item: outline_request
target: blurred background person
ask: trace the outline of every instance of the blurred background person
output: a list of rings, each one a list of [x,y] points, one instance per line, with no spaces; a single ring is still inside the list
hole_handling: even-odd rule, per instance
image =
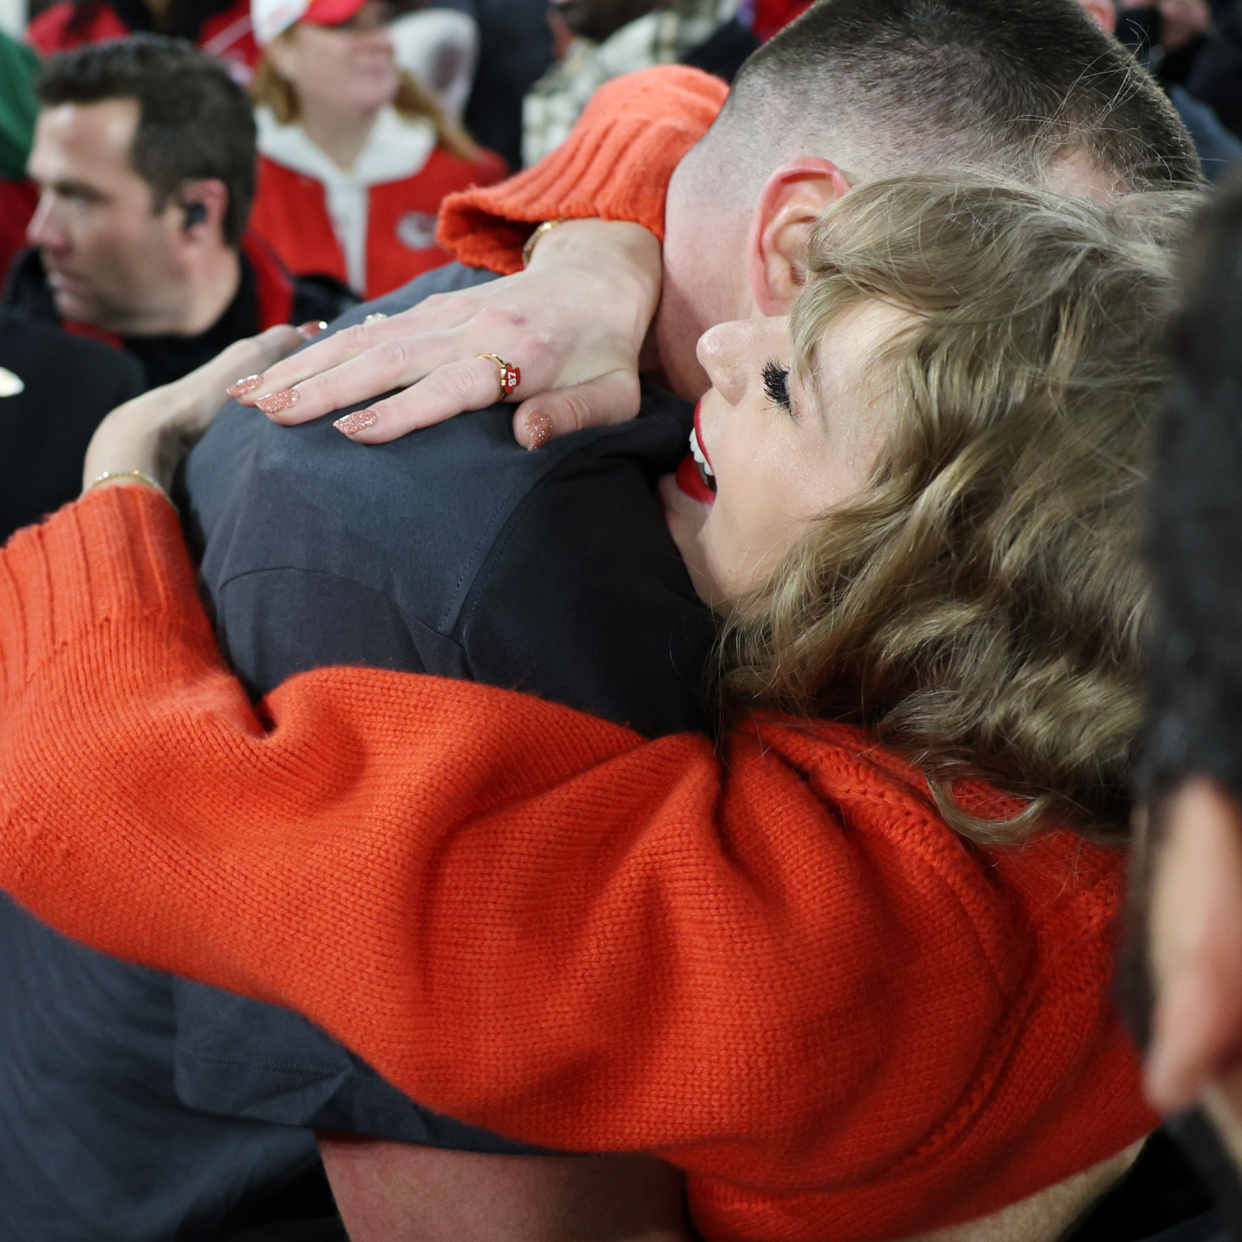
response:
[[[391,22],[390,31],[398,66],[411,74],[418,83],[433,93],[442,111],[454,124],[461,125],[474,82],[479,55],[479,26],[472,13],[459,9],[435,6],[402,13]]]
[[[1195,57],[1188,69],[1184,84],[1187,91],[1196,98],[1212,107],[1222,122],[1237,136],[1242,138],[1242,0],[1221,0],[1216,6],[1211,28],[1203,39]]]
[[[1184,84],[1213,27],[1213,8],[1223,9],[1222,3],[1211,4],[1202,0],[1107,0],[1118,9],[1118,34],[1126,44],[1135,50],[1144,64],[1163,85]]]
[[[1242,1027],[1242,573],[1242,179],[1236,176],[1204,214],[1189,255],[1186,308],[1174,337],[1174,378],[1155,449],[1149,528],[1149,556],[1156,582],[1160,619],[1152,649],[1147,743],[1136,781],[1149,809],[1132,896],[1135,926],[1146,934],[1131,963],[1132,1011],[1140,1035],[1149,1039],[1146,1073],[1149,1095],[1216,1184],[1221,1212],[1234,1237],[1242,1236]]]
[[[259,55],[252,33],[248,0],[58,0],[32,18],[27,29],[27,40],[45,56],[84,45],[123,38],[134,32],[153,32],[187,39],[225,63],[233,77],[243,85],[249,82]]]
[[[1153,75],[1169,97],[1193,139],[1208,179],[1219,181],[1242,152],[1242,142],[1223,123],[1209,103],[1195,96],[1183,85],[1212,28],[1212,12],[1205,0],[1163,0],[1158,6],[1123,0],[1119,6],[1112,0],[1081,0],[1082,4],[1104,30],[1117,36]]]
[[[41,190],[38,206],[27,232],[31,246],[14,260],[2,298],[3,305],[32,319],[104,341],[137,357],[149,387],[182,377],[231,343],[277,323],[329,320],[354,301],[346,288],[329,281],[292,280],[264,242],[246,233],[255,176],[254,123],[249,99],[218,62],[181,40],[139,34],[118,42],[84,47],[50,59],[36,86],[40,107],[28,169]]]
[[[555,59],[552,33],[547,22],[548,0],[451,0],[459,7],[469,5],[479,30],[479,52],[475,79],[465,113],[465,126],[478,143],[500,154],[511,168],[521,167],[522,123],[522,100]]]
[[[81,487],[80,459],[98,424],[118,404],[140,394],[144,388],[142,370],[136,360],[99,342],[77,337],[10,311],[0,310],[0,543],[20,527],[35,521],[76,497]]]
[[[369,299],[384,294],[452,258],[435,240],[436,215],[446,193],[500,180],[507,172],[503,159],[473,143],[462,128],[448,119],[430,92],[397,66],[388,26],[392,10],[380,0],[253,0],[252,17],[263,54],[254,82],[260,158],[252,226],[294,274],[327,273]]]
[[[10,310],[0,310],[0,540],[72,499],[80,488],[80,471],[76,465],[97,425],[113,407],[144,390],[142,371],[136,359],[100,343],[79,338]],[[37,185],[25,175],[38,108],[34,85],[40,67],[37,55],[28,47],[0,31],[0,276],[6,273],[12,257],[25,246],[25,230],[39,197]]]
[[[35,52],[0,30],[0,282],[4,278],[13,257],[24,245],[24,233],[38,198],[37,188],[26,174],[26,165],[30,152],[38,107],[33,84],[39,70],[39,62]]]
[[[660,6],[649,0],[553,0],[550,10],[554,39],[558,35],[558,60],[531,88],[522,104],[522,162],[528,168],[562,144],[595,91],[613,78],[651,66],[680,62],[733,20],[738,10],[738,0],[676,0]]]

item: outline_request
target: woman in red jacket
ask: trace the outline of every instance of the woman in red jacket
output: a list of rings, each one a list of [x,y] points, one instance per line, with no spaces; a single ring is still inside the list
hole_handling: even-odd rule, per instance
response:
[[[252,87],[257,105],[259,167],[251,227],[268,241],[294,274],[326,273],[347,283],[366,298],[378,297],[452,257],[435,241],[436,216],[445,194],[497,181],[506,174],[503,160],[473,143],[459,127],[447,120],[435,100],[396,64],[387,25],[389,13],[381,0],[252,0],[254,31],[263,53]]]
[[[170,509],[131,475],[10,543],[0,562],[2,720],[0,877],[33,910],[92,944],[301,1009],[430,1106],[557,1149],[653,1151],[686,1170],[695,1222],[713,1239],[867,1239],[900,1236],[990,1214],[1117,1155],[1155,1123],[1141,1103],[1133,1057],[1109,1005],[1114,918],[1121,891],[1125,769],[1137,719],[1143,581],[1133,547],[1149,397],[1162,378],[1157,345],[1173,288],[1162,237],[1177,199],[1110,210],[1012,187],[917,178],[859,187],[828,211],[811,245],[811,279],[793,318],[716,327],[699,345],[714,386],[700,405],[692,456],[660,492],[698,587],[727,617],[721,685],[739,714],[718,756],[703,737],[642,740],[618,727],[489,688],[364,670],[323,670],[294,679],[254,711],[215,653]],[[114,416],[88,469],[152,470],[150,402]],[[1043,1207],[1017,1237],[1054,1237],[1082,1205],[1081,1194]]]
[[[138,31],[150,31],[190,39],[206,52],[224,61],[233,77],[244,84],[251,80],[259,55],[252,31],[249,0],[190,0],[175,4],[165,0],[57,0],[32,19],[27,29],[27,39],[44,57],[87,44],[122,38]]]

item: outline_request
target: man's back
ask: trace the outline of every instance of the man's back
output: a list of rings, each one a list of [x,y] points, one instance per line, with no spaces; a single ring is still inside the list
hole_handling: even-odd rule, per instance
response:
[[[202,573],[225,654],[260,695],[294,672],[323,665],[354,662],[475,679],[543,695],[627,724],[650,735],[703,726],[701,667],[710,629],[650,489],[684,457],[692,413],[688,404],[648,386],[641,417],[630,423],[578,433],[530,454],[513,442],[509,406],[495,405],[382,446],[360,447],[338,433],[326,418],[291,429],[276,427],[256,411],[230,405],[188,461],[185,480],[193,538],[203,552]],[[414,290],[465,287],[491,275],[453,266],[372,305],[401,310]],[[361,309],[340,320],[342,326],[362,317]]]

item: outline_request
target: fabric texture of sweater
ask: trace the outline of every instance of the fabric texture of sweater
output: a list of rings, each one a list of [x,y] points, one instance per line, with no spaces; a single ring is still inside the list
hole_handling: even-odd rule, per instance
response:
[[[983,849],[958,838],[939,816],[920,776],[849,729],[759,716],[734,728],[720,754],[699,734],[645,741],[630,731],[559,706],[471,683],[361,669],[323,669],[291,679],[254,708],[220,659],[172,508],[144,488],[102,489],[9,541],[0,568],[0,883],[36,914],[97,948],[302,1010],[428,1106],[528,1141],[562,1149],[652,1150],[687,1170],[691,1211],[706,1237],[721,1240],[879,1240],[987,1214],[1119,1151],[1157,1123],[1142,1104],[1136,1060],[1109,1002],[1124,859],[1062,832],[1014,848]],[[1004,813],[1013,804],[980,786],[961,795],[978,813]]]

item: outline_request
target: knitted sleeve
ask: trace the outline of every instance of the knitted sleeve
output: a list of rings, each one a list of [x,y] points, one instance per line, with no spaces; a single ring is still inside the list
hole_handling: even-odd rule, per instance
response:
[[[556,217],[617,219],[641,223],[663,240],[665,194],[675,166],[712,123],[727,95],[727,86],[719,79],[692,68],[665,65],[631,74],[608,83],[595,94],[565,143],[541,162],[500,184],[448,196],[441,209],[438,239],[464,263],[507,274],[521,270],[521,251],[533,224]]]
[[[991,854],[965,845],[940,821],[918,777],[849,730],[761,719],[738,725],[721,755],[696,734],[654,740],[556,705],[476,684],[366,669],[325,669],[291,678],[255,708],[220,660],[172,508],[145,488],[103,489],[15,536],[0,554],[0,884],[42,918],[94,947],[303,1011],[425,1105],[516,1137],[560,1149],[652,1150],[686,1169],[694,1219],[713,1242],[760,1238],[832,1242],[900,1236],[983,1215],[1114,1154],[1155,1124],[1141,1103],[1136,1064],[1110,1008],[1111,952],[1123,860],[1062,834]]]

